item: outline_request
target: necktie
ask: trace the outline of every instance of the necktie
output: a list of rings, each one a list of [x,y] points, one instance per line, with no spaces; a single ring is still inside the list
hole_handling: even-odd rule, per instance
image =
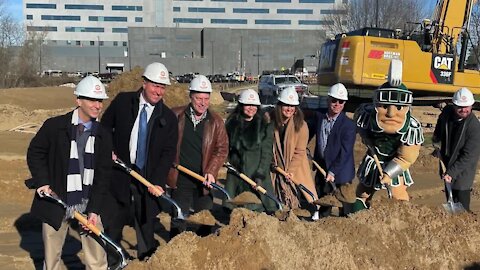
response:
[[[136,165],[139,169],[143,169],[146,159],[146,155],[147,133],[147,116],[146,105],[145,103],[141,111],[139,119],[138,136],[137,144],[136,161]]]
[[[82,124],[78,124],[78,128],[77,126],[78,131],[78,135],[82,135],[85,129],[85,126]]]

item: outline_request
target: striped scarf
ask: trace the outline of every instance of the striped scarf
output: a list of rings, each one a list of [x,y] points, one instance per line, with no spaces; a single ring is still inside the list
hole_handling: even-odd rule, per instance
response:
[[[72,136],[70,146],[70,152],[67,179],[67,197],[66,202],[68,206],[66,216],[67,218],[72,216],[73,211],[84,212],[87,206],[90,187],[92,186],[94,177],[94,150],[97,122],[93,120],[91,131],[86,143],[85,150],[83,154],[84,165],[83,172],[83,180],[81,175],[78,154],[77,140],[78,120],[78,108],[73,111],[71,122]]]

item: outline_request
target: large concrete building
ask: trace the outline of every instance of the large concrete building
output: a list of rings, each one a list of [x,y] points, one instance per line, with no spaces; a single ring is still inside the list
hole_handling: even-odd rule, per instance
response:
[[[42,69],[55,69],[71,71],[94,71],[105,72],[109,65],[123,66],[126,70],[136,65],[145,65],[152,61],[163,61],[175,74],[188,72],[219,73],[239,71],[255,74],[264,70],[288,68],[298,59],[315,55],[325,35],[323,29],[327,22],[326,15],[337,12],[334,7],[348,0],[138,0],[126,2],[121,0],[71,0],[67,2],[58,0],[24,0],[25,23],[27,31],[39,31],[47,33],[46,39],[40,50],[43,52]]]

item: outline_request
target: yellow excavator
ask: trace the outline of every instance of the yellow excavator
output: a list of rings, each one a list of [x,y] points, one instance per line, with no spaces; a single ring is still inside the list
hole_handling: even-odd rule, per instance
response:
[[[477,0],[438,0],[432,20],[427,19],[420,23],[414,24],[416,30],[408,31],[383,29],[379,28],[364,28],[347,33],[340,34],[322,45],[317,73],[319,85],[331,85],[340,82],[352,88],[363,89],[374,89],[384,83],[387,77],[389,65],[392,59],[403,60],[403,83],[417,96],[449,96],[462,87],[467,87],[475,94],[480,94],[480,71],[476,69],[470,69],[465,65],[469,39],[468,31],[473,4]]]

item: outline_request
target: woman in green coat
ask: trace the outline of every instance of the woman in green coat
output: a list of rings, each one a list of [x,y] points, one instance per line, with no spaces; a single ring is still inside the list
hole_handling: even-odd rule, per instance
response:
[[[226,128],[229,138],[229,162],[235,167],[264,188],[271,194],[273,194],[273,188],[270,176],[270,166],[272,161],[273,133],[273,127],[269,120],[263,116],[259,108],[260,104],[258,93],[250,88],[241,92],[237,107],[228,118],[226,122]],[[225,188],[232,197],[234,197],[244,192],[252,192],[261,200],[262,204],[249,204],[242,206],[255,211],[260,211],[273,212],[277,210],[275,202],[255,190],[247,183],[236,175],[228,172]],[[224,200],[224,206],[233,210],[235,206]]]

